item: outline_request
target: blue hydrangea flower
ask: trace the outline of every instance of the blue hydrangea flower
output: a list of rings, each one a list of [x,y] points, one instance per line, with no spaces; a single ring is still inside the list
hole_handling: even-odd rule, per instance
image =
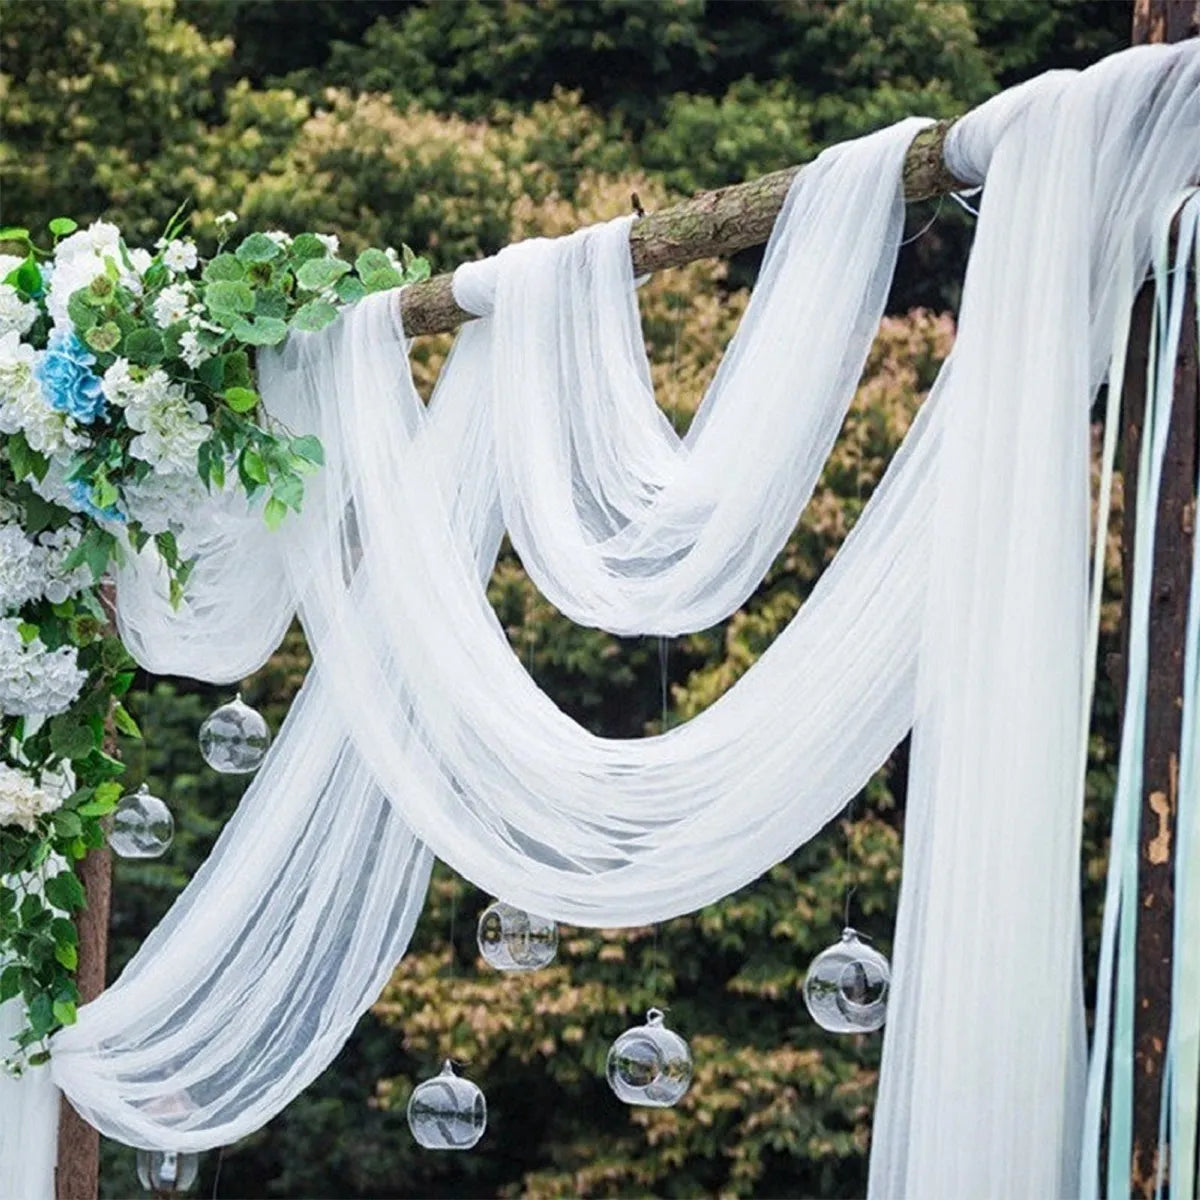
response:
[[[96,360],[74,334],[59,331],[52,336],[47,350],[34,372],[41,383],[46,400],[52,408],[69,416],[80,424],[90,424],[104,414],[106,406],[101,381],[90,369]]]
[[[83,480],[72,480],[67,483],[68,492],[77,510],[95,519],[122,522],[126,521],[126,514],[115,506],[101,508],[94,503],[91,497],[91,484]]]

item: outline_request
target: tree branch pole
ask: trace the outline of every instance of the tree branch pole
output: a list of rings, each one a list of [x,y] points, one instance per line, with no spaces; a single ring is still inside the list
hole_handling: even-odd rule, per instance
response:
[[[1194,525],[1197,518],[1198,404],[1197,328],[1193,289],[1189,288],[1180,346],[1174,368],[1174,396],[1158,508],[1149,620],[1149,659],[1139,841],[1139,867],[1133,1081],[1133,1145],[1129,1173],[1131,1196],[1149,1199],[1155,1194],[1159,1166],[1166,1149],[1159,1144],[1161,1089],[1171,1014],[1175,831],[1180,753],[1184,653]],[[1122,466],[1126,504],[1122,534],[1123,577],[1122,640],[1128,646],[1138,457],[1145,416],[1146,376],[1155,286],[1145,284],[1134,306],[1122,403]],[[1179,42],[1200,34],[1200,0],[1134,0],[1132,44]],[[1169,1162],[1161,1163],[1169,1181]]]
[[[700,259],[726,256],[766,242],[799,166],[795,166],[743,183],[703,193],[670,208],[637,220],[630,233],[631,255],[635,276],[678,266]],[[938,122],[916,134],[904,163],[904,196],[910,203],[969,187],[949,173],[943,158],[944,141],[951,122]],[[451,272],[404,289],[399,299],[405,333],[414,336],[450,331],[474,317],[454,303]]]
[[[107,845],[90,851],[78,866],[78,875],[85,892],[85,905],[78,917],[78,964],[76,978],[81,1004],[95,999],[105,987],[112,879],[112,855]],[[55,1200],[93,1200],[99,1194],[99,1132],[80,1116],[64,1096],[60,1099],[55,1186]],[[115,597],[113,584],[106,582],[101,589],[102,603],[110,614],[114,611]],[[105,751],[114,755],[117,749],[115,731],[110,719],[106,727]]]

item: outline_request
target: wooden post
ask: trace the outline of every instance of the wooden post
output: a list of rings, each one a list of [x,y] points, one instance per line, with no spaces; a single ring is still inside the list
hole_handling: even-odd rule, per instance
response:
[[[112,864],[110,851],[106,848],[90,852],[80,864],[78,872],[87,897],[86,906],[79,916],[79,960],[77,982],[82,1002],[93,1000],[104,988],[111,891]],[[99,1133],[78,1114],[64,1096],[61,1101],[55,1185],[56,1200],[94,1200],[98,1193],[99,1169]]]
[[[1180,348],[1175,367],[1175,391],[1158,512],[1149,621],[1149,664],[1143,785],[1139,835],[1139,901],[1136,958],[1137,992],[1135,1005],[1131,1195],[1150,1198],[1155,1191],[1162,1149],[1159,1139],[1162,1076],[1170,1019],[1173,918],[1173,859],[1182,709],[1183,657],[1196,504],[1198,395],[1195,295],[1190,289]],[[1154,293],[1150,283],[1140,293],[1133,312],[1123,403],[1123,468],[1126,503],[1122,541],[1124,588],[1123,630],[1127,644],[1138,455],[1145,414],[1146,371]],[[1200,0],[1135,0],[1132,43],[1176,42],[1200,33]]]
[[[112,879],[111,851],[106,847],[88,853],[79,865],[78,874],[86,896],[86,903],[78,918],[79,950],[76,980],[82,1004],[95,999],[105,986]],[[98,1196],[99,1174],[99,1133],[77,1113],[65,1097],[61,1099],[55,1179],[55,1200],[94,1200]],[[113,613],[115,600],[112,584],[102,585],[101,598],[107,611]],[[105,750],[111,754],[116,752],[115,732],[110,722],[106,733]]]

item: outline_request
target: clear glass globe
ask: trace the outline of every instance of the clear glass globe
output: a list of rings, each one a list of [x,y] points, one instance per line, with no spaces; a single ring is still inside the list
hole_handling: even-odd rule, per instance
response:
[[[646,1024],[626,1030],[613,1044],[607,1056],[607,1079],[614,1093],[624,1102],[633,1105],[656,1107],[672,1107],[686,1094],[691,1082],[693,1062],[687,1042],[677,1034],[665,1027],[663,1013],[655,1007],[648,1011]]]
[[[138,792],[122,798],[114,811],[109,841],[113,851],[120,857],[132,859],[161,857],[171,845],[174,833],[174,820],[165,802],[150,793],[146,784],[142,785]]]
[[[168,1194],[184,1192],[191,1188],[196,1181],[199,1169],[199,1155],[169,1151],[153,1151],[138,1149],[136,1157],[137,1174],[142,1187],[156,1194]]]
[[[528,971],[547,966],[557,956],[558,932],[556,923],[546,918],[530,913],[498,900],[487,907],[480,916],[477,927],[477,942],[481,955],[493,968],[503,971]]]
[[[885,1023],[888,991],[890,984],[890,969],[887,958],[861,940],[854,929],[847,927],[838,943],[826,949],[814,959],[805,978],[804,995],[806,1005],[813,1019],[825,1030],[837,1033],[861,1033],[877,1031]]]
[[[271,743],[271,733],[267,723],[260,713],[243,702],[239,693],[233,701],[218,708],[209,715],[200,728],[198,740],[203,758],[208,765],[218,772],[228,774],[248,774],[259,768]]]
[[[415,1139],[423,1148],[437,1150],[468,1150],[476,1145],[486,1130],[486,1103],[483,1093],[474,1083],[457,1075],[450,1060],[446,1060],[440,1074],[417,1085],[411,1096],[407,1108],[408,1124]]]

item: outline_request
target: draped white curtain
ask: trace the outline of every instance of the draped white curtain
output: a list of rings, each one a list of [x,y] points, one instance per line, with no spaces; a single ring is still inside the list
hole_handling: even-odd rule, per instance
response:
[[[923,411],[849,539],[795,619],[754,667],[708,711],[660,737],[608,741],[582,730],[537,689],[514,656],[483,591],[504,528],[544,593],[576,620],[623,632],[684,632],[724,618],[750,593],[802,510],[845,412],[886,296],[902,228],[901,163],[918,123],[908,122],[830,151],[797,175],[748,311],[686,439],[678,439],[654,408],[632,286],[625,222],[512,249],[457,279],[460,302],[490,315],[463,329],[428,410],[415,395],[391,298],[370,298],[320,335],[294,337],[260,372],[271,415],[322,438],[329,458],[299,519],[274,536],[217,497],[196,536],[209,549],[188,606],[172,614],[147,559],[134,561],[118,580],[121,632],[144,664],[226,681],[264,661],[296,606],[314,651],[313,671],[268,759],[208,862],[118,982],[54,1040],[54,1079],[101,1131],[135,1145],[193,1151],[230,1141],[264,1124],[330,1060],[405,948],[423,896],[432,851],[489,892],[564,921],[606,926],[654,921],[697,908],[747,883],[822,827],[914,726],[903,888],[870,1181],[874,1196],[1047,1196],[1075,1194],[1083,1046],[1077,873],[1087,675],[1088,411],[1109,357],[1113,326],[1147,260],[1153,214],[1200,168],[1200,52],[1189,45],[1131,50],[1081,74],[1055,73],[995,99],[955,126],[947,157],[957,176],[987,182],[954,351]]]

